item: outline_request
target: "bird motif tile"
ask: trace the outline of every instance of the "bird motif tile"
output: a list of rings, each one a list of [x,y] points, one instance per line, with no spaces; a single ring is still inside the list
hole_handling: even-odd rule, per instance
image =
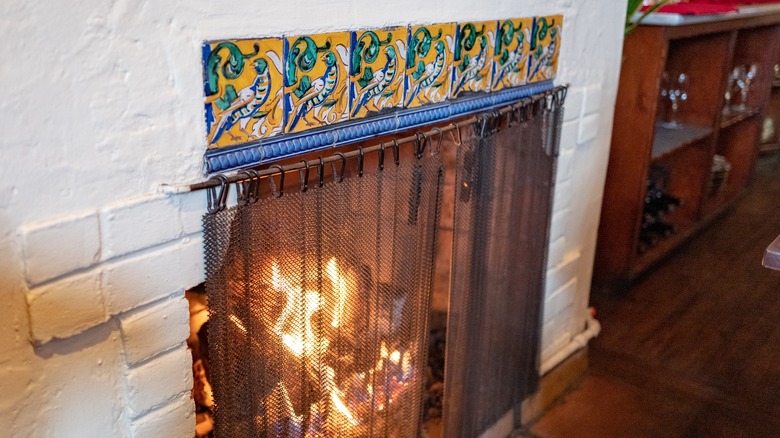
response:
[[[403,106],[404,100],[404,79],[407,54],[408,26],[376,30],[352,31],[351,37],[350,92],[350,118],[359,118],[391,108]]]
[[[498,91],[554,78],[557,72],[563,15],[552,15],[539,17],[515,18],[477,22],[427,24],[256,39],[229,39],[204,43],[202,49],[206,135],[208,148],[212,149],[257,142],[269,137],[300,132],[315,128],[386,113],[403,108],[415,108],[467,96],[474,92]]]
[[[498,25],[498,21],[486,21],[484,22],[475,22],[459,23],[454,53],[452,83],[450,95],[453,99],[465,92],[486,91],[491,91],[491,79],[493,59],[493,47]]]
[[[494,45],[493,57],[492,90],[496,91],[508,88],[524,85],[527,78],[528,58],[529,54],[527,42],[530,38],[533,19],[528,18],[510,19],[500,21],[496,34]]]
[[[349,99],[348,82],[350,32],[334,32],[322,34],[285,37],[284,97],[287,120],[285,133],[294,133],[317,127],[349,120]]]
[[[562,15],[553,15],[555,16],[535,17],[533,23],[531,33],[529,40],[529,54],[527,80],[528,83],[541,81],[554,78],[557,71],[558,59],[560,48],[560,42],[563,19]]]
[[[409,39],[406,63],[406,87],[405,108],[411,108],[418,107],[426,104],[442,102],[448,98],[450,89],[451,69],[456,28],[454,23],[412,26],[409,31]]]
[[[284,125],[282,69],[283,69],[283,41],[279,38],[232,40],[212,42],[203,45],[203,54],[205,105],[205,117],[208,147],[216,148],[249,142],[281,133]]]

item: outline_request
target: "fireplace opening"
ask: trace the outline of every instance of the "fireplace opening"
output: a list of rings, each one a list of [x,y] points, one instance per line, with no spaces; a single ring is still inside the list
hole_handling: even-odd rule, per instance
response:
[[[197,436],[360,436],[477,436],[533,391],[538,380],[538,349],[546,251],[561,108],[536,98],[518,119],[493,117],[450,136],[433,137],[424,155],[416,148],[402,148],[396,159],[391,148],[330,166],[311,166],[318,158],[309,156],[299,171],[281,172],[261,181],[259,200],[245,197],[256,190],[249,185],[240,187],[238,205],[204,216],[207,270],[207,284],[186,293],[191,305],[194,394],[198,414]]]

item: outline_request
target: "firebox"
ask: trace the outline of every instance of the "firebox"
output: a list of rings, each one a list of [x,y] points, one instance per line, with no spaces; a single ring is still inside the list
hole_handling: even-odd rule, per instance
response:
[[[505,106],[455,121],[335,154],[211,179],[209,192],[210,212],[204,218],[208,308],[208,379],[213,389],[214,435],[221,437],[358,437],[477,436],[535,389],[538,379],[537,364],[544,271],[556,157],[565,89],[561,87]],[[238,204],[226,207],[227,193],[235,182]]]

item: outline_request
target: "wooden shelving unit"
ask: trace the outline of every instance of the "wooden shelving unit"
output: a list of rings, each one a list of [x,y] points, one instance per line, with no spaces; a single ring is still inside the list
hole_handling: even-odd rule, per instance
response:
[[[594,269],[594,285],[612,288],[633,280],[695,234],[731,205],[749,184],[757,153],[763,119],[774,78],[773,66],[777,59],[780,45],[780,12],[743,18],[672,26],[640,25],[625,41],[621,74]],[[648,180],[654,169],[664,169],[667,184],[666,191],[684,202],[679,208],[665,216],[664,220],[674,225],[676,232],[649,248],[638,244]],[[664,107],[661,95],[661,78],[665,71],[685,72],[690,77],[687,98],[675,117],[682,125],[671,129],[662,124]],[[724,96],[729,74],[736,65],[757,64],[758,72],[751,86],[745,111],[723,111]],[[713,185],[713,158],[716,154],[722,156],[732,165],[727,178]]]

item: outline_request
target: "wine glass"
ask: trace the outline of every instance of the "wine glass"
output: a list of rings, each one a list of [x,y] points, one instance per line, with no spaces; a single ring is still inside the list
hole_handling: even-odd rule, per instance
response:
[[[733,106],[735,97],[740,91],[737,87],[737,82],[741,76],[741,72],[740,67],[735,67],[729,75],[727,85],[724,96],[724,105],[723,112],[726,114],[730,114],[734,110]]]
[[[680,109],[688,98],[688,88],[690,80],[689,75],[683,72],[672,72],[668,74],[668,88],[666,91],[666,96],[669,101],[669,111],[665,120],[661,125],[666,128],[677,129],[683,127],[679,120],[679,115]]]
[[[758,68],[756,64],[750,64],[742,67],[743,74],[740,87],[741,89],[741,100],[740,104],[737,109],[740,111],[748,111],[748,95],[750,87],[756,76]]]

